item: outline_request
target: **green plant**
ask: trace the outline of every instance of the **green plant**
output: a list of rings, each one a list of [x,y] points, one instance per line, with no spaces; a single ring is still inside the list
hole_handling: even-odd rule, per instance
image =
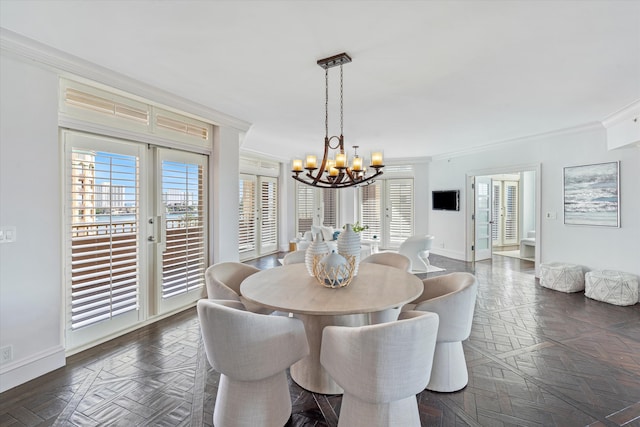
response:
[[[364,230],[366,230],[370,227],[367,225],[360,225],[359,220],[352,225],[352,230],[355,232],[360,232]]]

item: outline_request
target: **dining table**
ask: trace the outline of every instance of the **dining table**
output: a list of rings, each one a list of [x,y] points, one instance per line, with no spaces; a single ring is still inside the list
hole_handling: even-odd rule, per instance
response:
[[[353,326],[362,326],[368,324],[369,313],[379,312],[401,306],[417,298],[423,292],[423,282],[416,276],[403,270],[385,265],[370,263],[361,263],[357,274],[348,286],[332,288],[320,284],[317,279],[309,274],[304,263],[297,263],[263,270],[248,277],[241,284],[240,293],[246,300],[283,313],[289,313],[303,321],[311,353],[291,366],[290,373],[293,380],[307,391],[324,394],[342,394],[343,390],[331,377],[320,363],[320,354],[323,328],[330,325]]]

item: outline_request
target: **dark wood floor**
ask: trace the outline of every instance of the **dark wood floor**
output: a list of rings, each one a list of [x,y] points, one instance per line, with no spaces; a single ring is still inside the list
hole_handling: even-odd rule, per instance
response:
[[[587,299],[581,294],[565,294],[540,287],[534,276],[532,262],[497,256],[493,260],[471,264],[431,255],[431,263],[447,269],[442,274],[454,271],[470,271],[478,277],[480,284],[471,338],[464,343],[470,379],[467,388],[455,393],[436,393],[424,391],[418,395],[422,426],[640,426],[640,304],[630,307],[619,307]],[[110,425],[192,426],[210,425],[219,375],[208,366],[203,350],[194,308],[67,359],[67,366],[0,395],[0,426],[75,425],[81,426]],[[341,397],[310,394],[291,382],[293,414],[288,426],[337,426]],[[264,269],[277,265],[277,255],[250,262]]]

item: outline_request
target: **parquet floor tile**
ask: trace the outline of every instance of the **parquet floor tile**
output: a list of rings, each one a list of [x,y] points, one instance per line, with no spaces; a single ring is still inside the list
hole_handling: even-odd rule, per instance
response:
[[[601,426],[640,427],[640,306],[618,307],[585,298],[581,293],[567,294],[542,288],[533,275],[533,263],[497,256],[492,261],[473,264],[431,255],[432,263],[447,269],[440,273],[418,274],[422,278],[457,271],[473,272],[479,280],[479,290],[471,336],[463,344],[469,375],[469,384],[455,393],[436,393],[424,390],[417,397],[422,426],[540,426],[544,427]],[[212,417],[220,375],[208,365],[203,348],[195,308],[183,312],[68,358],[66,366],[0,395],[0,427],[48,426],[212,426]],[[289,378],[293,413],[286,427],[337,427],[342,396],[326,396],[307,392]],[[277,265],[278,254],[251,262],[260,268],[270,268]]]

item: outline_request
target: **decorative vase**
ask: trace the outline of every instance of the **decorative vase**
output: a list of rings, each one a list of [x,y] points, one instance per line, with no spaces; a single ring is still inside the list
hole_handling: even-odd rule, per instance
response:
[[[324,240],[322,235],[320,232],[315,235],[315,237],[312,242],[306,250],[305,255],[305,264],[307,269],[310,276],[314,276],[314,270],[313,272],[314,262],[314,257],[321,255],[326,255],[330,253],[329,248],[327,244]]]
[[[318,283],[326,287],[333,288],[339,288],[349,285],[353,277],[353,273],[355,265],[353,257],[348,257],[348,259],[332,250],[331,254],[324,256],[316,256],[314,259],[314,275]]]
[[[340,233],[337,242],[338,253],[346,258],[348,256],[353,256],[355,260],[355,268],[353,274],[353,276],[357,275],[361,253],[361,249],[360,234],[353,231],[351,224],[345,224],[345,231]]]

